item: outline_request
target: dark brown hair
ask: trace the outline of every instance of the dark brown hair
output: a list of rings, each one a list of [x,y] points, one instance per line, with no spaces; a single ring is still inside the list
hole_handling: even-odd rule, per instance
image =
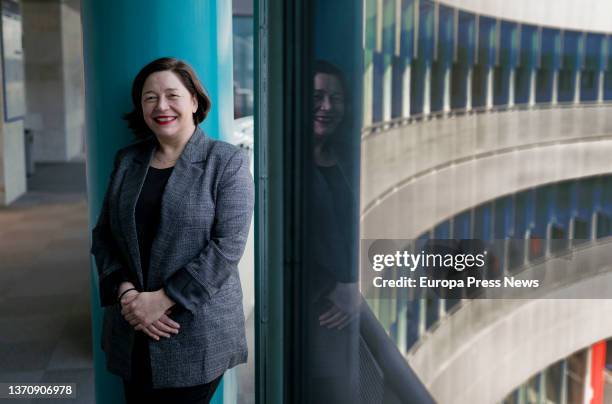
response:
[[[151,130],[147,125],[144,120],[141,103],[142,92],[146,79],[155,72],[168,71],[175,73],[192,96],[196,96],[198,104],[197,110],[193,115],[194,124],[197,125],[203,121],[206,117],[211,108],[211,101],[192,67],[183,61],[175,58],[167,57],[162,57],[151,62],[141,69],[134,79],[131,92],[133,106],[133,110],[122,117],[128,122],[128,126],[137,138],[143,138],[151,134]]]

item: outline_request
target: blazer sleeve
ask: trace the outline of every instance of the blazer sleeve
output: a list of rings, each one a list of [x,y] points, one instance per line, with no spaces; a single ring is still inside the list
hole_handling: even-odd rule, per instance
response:
[[[99,280],[99,294],[102,307],[108,306],[117,302],[118,292],[119,285],[124,281],[130,281],[127,269],[120,259],[121,254],[118,245],[114,239],[110,228],[109,209],[109,200],[122,154],[120,150],[115,157],[113,170],[110,177],[110,181],[104,197],[102,208],[96,225],[92,231],[92,243],[91,252],[94,256],[96,264]]]
[[[164,289],[167,295],[175,302],[193,313],[197,307],[210,299],[222,286],[232,273],[237,271],[237,265],[244,251],[251,221],[254,204],[254,186],[247,157],[240,149],[230,159],[226,165],[219,183],[217,197],[215,203],[216,209],[214,222],[210,241],[197,256],[169,277],[164,284]]]

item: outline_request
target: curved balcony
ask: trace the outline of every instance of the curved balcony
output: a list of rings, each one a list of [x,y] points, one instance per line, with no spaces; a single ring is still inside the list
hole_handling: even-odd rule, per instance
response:
[[[380,130],[365,135],[362,142],[361,199],[362,203],[361,226],[361,238],[413,238],[432,226],[456,213],[497,197],[544,184],[611,172],[610,157],[612,150],[612,105],[593,105],[493,112],[406,123],[401,121],[378,126]]]
[[[603,242],[595,242],[568,253],[574,255],[571,260],[566,254],[543,262],[528,269],[557,277],[564,281],[554,287],[522,299],[483,299],[464,301],[423,335],[419,341],[406,355],[407,360],[439,403],[488,403],[499,402],[518,385],[538,371],[580,349],[612,336],[612,300],[603,298],[612,296],[612,240],[608,239]],[[596,296],[602,299],[582,299],[587,296]]]

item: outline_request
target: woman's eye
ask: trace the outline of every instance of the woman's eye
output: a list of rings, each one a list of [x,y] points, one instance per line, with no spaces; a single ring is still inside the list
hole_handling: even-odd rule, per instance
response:
[[[168,96],[170,97],[168,98],[174,99],[179,97],[179,95],[177,94],[172,94]]]
[[[143,100],[148,101],[152,101],[156,99],[156,97],[152,96],[148,96],[150,97],[145,97],[145,99]]]

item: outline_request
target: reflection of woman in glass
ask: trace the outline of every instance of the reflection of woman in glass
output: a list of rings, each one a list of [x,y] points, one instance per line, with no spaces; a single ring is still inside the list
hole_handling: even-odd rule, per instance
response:
[[[346,173],[347,162],[341,161],[346,143],[347,130],[349,119],[348,90],[341,71],[330,63],[319,61],[315,65],[313,111],[314,162],[312,202],[313,232],[312,236],[314,269],[311,274],[311,299],[313,303],[309,333],[311,353],[310,369],[313,380],[311,402],[354,402],[357,393],[358,357],[358,337],[359,329],[357,317],[361,300],[357,283],[358,274],[356,265],[357,245],[357,198],[350,185],[349,177]]]
[[[198,127],[212,106],[192,67],[174,58],[161,58],[150,63],[137,74],[132,87],[133,111],[126,116],[130,127],[142,140],[119,151],[99,219],[92,236],[92,249],[98,271],[101,304],[106,307],[103,324],[102,347],[105,352],[109,371],[123,377],[127,403],[204,403],[210,400],[224,371],[246,361],[247,355],[241,287],[236,266],[243,252],[252,215],[254,192],[247,157],[236,147],[207,137]]]
[[[343,73],[328,62],[319,61],[315,64],[313,109],[314,167],[312,178],[311,206],[313,254],[309,257],[313,262],[310,287],[311,309],[308,332],[309,348],[307,355],[311,383],[309,403],[351,403],[406,402],[433,403],[433,400],[362,298],[358,286],[358,197],[351,179],[356,177],[356,144],[360,139],[351,128],[350,97]],[[382,375],[375,373],[374,368],[380,369]]]

